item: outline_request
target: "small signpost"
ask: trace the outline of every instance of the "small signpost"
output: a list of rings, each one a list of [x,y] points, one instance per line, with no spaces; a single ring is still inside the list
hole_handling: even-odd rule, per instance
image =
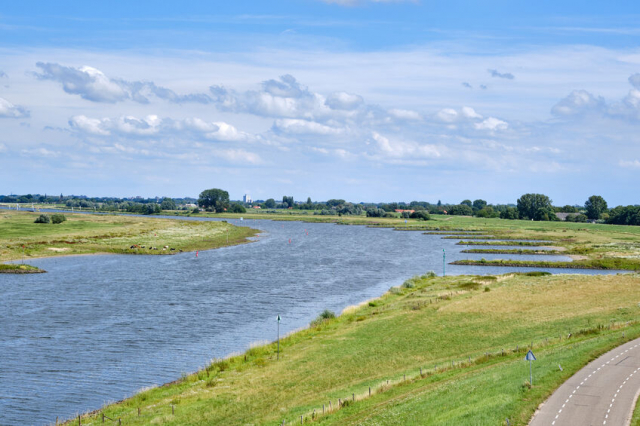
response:
[[[537,359],[531,350],[529,350],[525,357],[525,360],[529,361],[530,365],[530,385],[532,385],[532,361],[534,361]]]
[[[279,326],[281,319],[281,318],[279,314],[277,317],[277,360],[279,360]]]
[[[443,278],[446,274],[446,269],[445,265],[446,265],[445,261],[446,257],[445,249],[443,249]]]

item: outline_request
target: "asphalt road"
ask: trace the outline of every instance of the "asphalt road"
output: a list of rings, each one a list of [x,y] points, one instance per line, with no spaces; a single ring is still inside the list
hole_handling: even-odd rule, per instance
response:
[[[584,426],[607,425],[616,426],[629,424],[634,407],[637,394],[640,390],[640,339],[636,339],[621,346],[605,354],[589,364],[573,376],[557,389],[552,395],[538,410],[531,421],[530,426],[546,426],[577,425]]]

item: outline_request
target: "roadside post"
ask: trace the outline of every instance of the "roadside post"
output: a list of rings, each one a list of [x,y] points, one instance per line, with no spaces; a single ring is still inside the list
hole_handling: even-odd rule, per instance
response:
[[[446,274],[446,263],[445,261],[446,257],[446,253],[444,248],[443,250],[443,278]]]
[[[530,365],[530,385],[532,385],[532,361],[535,361],[536,359],[536,358],[531,350],[530,349],[526,355],[525,360],[529,361]]]
[[[281,319],[281,318],[279,314],[277,317],[277,360],[279,360],[279,326]]]

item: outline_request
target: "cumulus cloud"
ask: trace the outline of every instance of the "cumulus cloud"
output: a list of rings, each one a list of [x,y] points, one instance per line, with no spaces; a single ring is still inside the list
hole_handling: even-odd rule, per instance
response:
[[[60,156],[62,154],[58,151],[54,151],[44,148],[36,148],[34,149],[23,149],[21,152],[22,155],[29,156],[34,156],[46,158],[55,158]]]
[[[4,143],[0,143],[0,153],[5,152],[7,151],[7,147]]]
[[[469,89],[473,89],[472,85],[471,84],[467,82],[463,82],[462,85],[464,87]]]
[[[29,111],[24,108],[20,106],[15,105],[4,99],[0,97],[0,117],[11,118],[25,118],[30,116]]]
[[[383,157],[399,159],[406,158],[413,158],[428,159],[437,158],[442,156],[436,146],[427,144],[423,145],[415,142],[392,140],[376,132],[372,132],[372,137],[376,144],[378,151]]]
[[[302,86],[292,75],[283,75],[277,80],[266,80],[261,85],[261,90],[252,90],[241,93],[229,90],[222,86],[211,86],[210,91],[214,102],[218,108],[224,111],[249,113],[260,116],[273,117],[314,119],[320,117],[330,117],[334,114],[334,110],[327,106],[325,97],[319,94],[310,92],[307,87]],[[336,110],[336,114],[341,112]]]
[[[559,116],[574,116],[583,115],[597,111],[603,111],[605,108],[605,103],[604,98],[595,96],[584,90],[575,90],[566,97],[558,102],[551,110],[552,114]]]
[[[272,129],[277,133],[283,134],[298,135],[310,134],[321,135],[337,135],[343,133],[342,129],[335,128],[311,121],[299,119],[279,119],[274,122]]]
[[[494,117],[488,117],[488,118],[479,123],[474,123],[474,128],[478,130],[487,130],[491,131],[502,130],[506,130],[508,127],[508,123]]]
[[[329,108],[339,110],[345,110],[349,111],[357,108],[363,103],[363,99],[361,96],[344,92],[334,92],[327,97],[325,103]]]
[[[93,102],[110,103],[120,102],[129,99],[139,103],[148,104],[150,95],[175,103],[209,103],[212,99],[206,94],[195,94],[179,95],[169,89],[159,86],[152,82],[142,81],[129,81],[111,78],[96,68],[84,66],[78,68],[66,66],[55,63],[47,63],[39,62],[35,65],[41,69],[42,73],[34,73],[39,80],[49,80],[61,83],[64,91],[70,94],[78,95],[82,98]]]
[[[161,119],[156,115],[149,115],[143,118],[139,118],[132,116],[122,116],[115,118],[90,118],[83,115],[71,117],[69,124],[72,129],[83,134],[95,136],[107,136],[116,135],[128,137],[164,137],[189,134],[196,138],[223,141],[242,141],[255,139],[252,135],[240,131],[230,124],[223,122],[207,122],[198,118],[189,118],[181,120],[176,120],[168,118]]]
[[[631,75],[628,80],[633,87],[640,90],[640,73],[636,73],[636,74]]]
[[[491,77],[498,78],[513,80],[515,77],[512,73],[502,73],[495,69],[490,69],[486,70],[488,71],[491,76]]]
[[[437,119],[443,122],[448,123],[452,123],[462,121],[473,121],[471,120],[483,119],[482,115],[478,114],[473,108],[464,106],[458,111],[451,108],[445,108],[439,111],[436,115]]]

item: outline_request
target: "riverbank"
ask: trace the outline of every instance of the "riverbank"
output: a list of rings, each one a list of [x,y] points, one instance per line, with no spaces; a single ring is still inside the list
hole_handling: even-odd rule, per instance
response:
[[[640,296],[640,275],[596,276],[510,274],[501,276],[418,277],[359,307],[347,308],[338,318],[316,321],[311,327],[281,339],[279,356],[276,343],[254,346],[242,354],[213,362],[204,369],[168,385],[148,390],[83,418],[82,424],[100,424],[102,414],[129,424],[283,424],[307,423],[313,420],[322,424],[499,424],[509,417],[511,425],[525,425],[537,406],[560,384],[595,356],[627,339],[640,335],[637,300]],[[538,359],[534,366],[534,386],[528,384],[528,367],[522,359],[531,344]]]
[[[589,259],[582,258],[569,262],[530,261],[508,260],[488,260],[484,259],[478,260],[460,260],[449,263],[455,265],[480,266],[517,267],[548,268],[577,269],[610,270],[616,271],[617,270],[640,271],[640,264],[636,261],[632,261],[622,258],[596,259]]]
[[[37,258],[86,254],[132,254],[167,255],[182,252],[211,249],[249,242],[248,238],[255,236],[259,231],[251,228],[235,226],[224,222],[175,220],[158,218],[83,214],[65,214],[67,220],[61,224],[43,223],[33,223],[40,213],[18,211],[0,210],[0,262],[22,259],[28,260]]]

